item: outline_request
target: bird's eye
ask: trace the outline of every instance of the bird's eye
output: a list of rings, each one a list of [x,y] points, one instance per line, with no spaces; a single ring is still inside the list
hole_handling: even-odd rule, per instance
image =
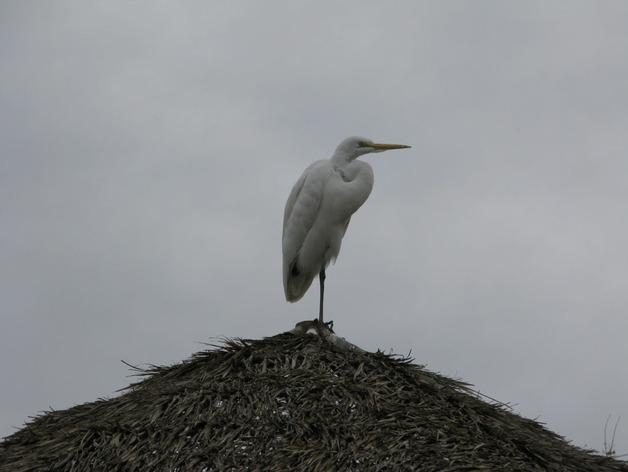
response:
[[[359,141],[358,143],[358,147],[368,147],[368,145],[366,141]]]

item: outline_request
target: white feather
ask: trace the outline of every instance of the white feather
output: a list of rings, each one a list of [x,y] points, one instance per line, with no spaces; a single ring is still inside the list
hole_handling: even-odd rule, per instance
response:
[[[339,255],[342,240],[352,214],[366,201],[372,189],[374,179],[371,167],[364,162],[356,161],[350,153],[341,153],[337,151],[331,159],[317,161],[308,167],[294,186],[285,206],[283,228],[283,280],[286,299],[292,302],[299,300],[306,292],[315,276]],[[364,138],[351,138],[364,141]]]
[[[293,302],[299,300],[306,292],[314,279],[329,263],[338,257],[342,240],[352,216],[367,199],[373,187],[374,177],[371,167],[366,163],[355,159],[364,154],[411,147],[406,145],[390,144],[379,144],[365,138],[351,137],[342,141],[330,159],[316,161],[305,170],[291,191],[284,210],[282,245],[283,255],[283,281],[286,300]],[[323,284],[321,280],[321,296],[319,310],[319,321],[323,322]]]

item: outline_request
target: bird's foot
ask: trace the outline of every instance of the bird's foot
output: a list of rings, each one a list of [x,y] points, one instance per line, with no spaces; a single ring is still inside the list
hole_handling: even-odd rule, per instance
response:
[[[290,331],[290,333],[300,336],[311,334],[319,336],[324,341],[343,351],[358,351],[363,352],[363,350],[357,346],[336,335],[333,331],[333,321],[327,322],[322,322],[318,319],[303,321],[296,324],[295,328]]]
[[[333,328],[333,321],[325,322],[321,322],[318,318],[310,321],[304,321],[297,323],[293,332],[298,333],[308,333],[317,334],[322,337],[325,337],[329,335],[334,333]]]

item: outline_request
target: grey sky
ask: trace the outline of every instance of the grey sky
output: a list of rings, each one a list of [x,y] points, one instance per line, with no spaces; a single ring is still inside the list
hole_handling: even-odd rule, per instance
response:
[[[308,162],[329,156],[340,139],[355,134],[414,145],[411,151],[364,157],[375,169],[375,190],[351,223],[337,265],[328,270],[326,307],[340,334],[366,348],[409,352],[430,368],[474,383],[482,392],[515,405],[518,412],[539,419],[578,444],[601,449],[606,415],[624,416],[617,433],[617,452],[628,453],[628,220],[625,213],[628,196],[628,2],[556,2],[321,2],[21,2],[0,2],[0,322],[0,435],[9,434],[29,416],[49,407],[59,409],[112,394],[131,380],[120,358],[133,363],[171,363],[183,359],[213,336],[258,337],[275,334],[317,314],[317,287],[294,306],[282,300],[280,240],[283,205],[292,185]]]

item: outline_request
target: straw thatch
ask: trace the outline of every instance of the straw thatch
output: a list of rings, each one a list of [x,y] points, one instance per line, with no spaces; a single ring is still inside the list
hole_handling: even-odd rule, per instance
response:
[[[378,353],[339,349],[317,335],[283,334],[262,340],[227,341],[224,346],[195,354],[191,359],[171,367],[153,367],[137,374],[147,376],[118,397],[46,413],[0,443],[0,470],[15,472],[36,470],[95,471],[194,471],[243,470],[440,471],[628,471],[628,464],[576,448],[538,423],[513,414],[505,407],[484,401],[465,384],[428,371],[406,359]]]

